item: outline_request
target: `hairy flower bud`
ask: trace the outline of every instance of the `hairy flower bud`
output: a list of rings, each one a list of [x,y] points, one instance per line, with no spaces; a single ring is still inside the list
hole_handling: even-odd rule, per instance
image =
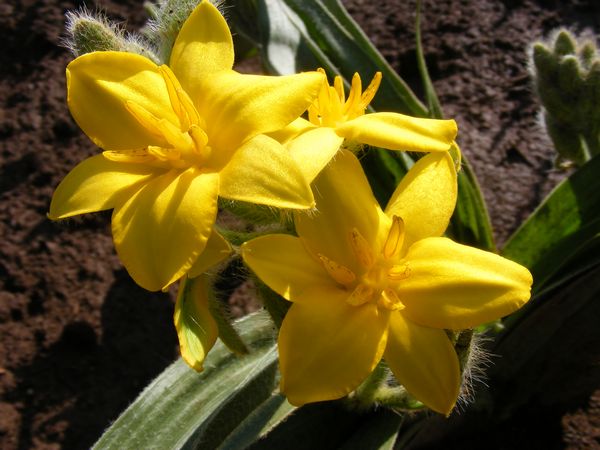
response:
[[[595,43],[589,40],[579,42],[571,33],[564,29],[559,29],[548,42],[535,42],[531,48],[532,72],[537,92],[543,106],[543,120],[547,131],[559,155],[556,161],[568,160],[579,166],[600,152],[600,58]]]
[[[67,12],[67,22],[66,27],[67,37],[65,41],[66,46],[70,49],[74,56],[78,56],[95,51],[120,51],[134,53],[142,55],[156,61],[156,57],[154,53],[144,41],[139,36],[125,33],[120,27],[115,24],[110,22],[107,18],[100,14],[95,15],[84,9],[77,11],[71,11]]]

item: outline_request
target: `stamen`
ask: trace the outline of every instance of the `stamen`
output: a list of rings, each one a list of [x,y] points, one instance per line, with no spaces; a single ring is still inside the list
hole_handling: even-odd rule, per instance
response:
[[[368,243],[358,230],[357,228],[353,228],[350,233],[350,240],[351,246],[359,262],[363,268],[368,269],[373,265],[374,261],[374,257],[371,249]]]
[[[323,265],[325,269],[332,278],[338,283],[347,286],[354,282],[356,278],[355,274],[348,268],[333,261],[321,254],[317,254],[318,257]]]
[[[340,100],[340,102],[342,105],[345,101],[345,97],[344,86],[342,78],[340,76],[336,76],[334,79],[334,87],[337,94]]]
[[[176,161],[180,159],[181,153],[175,149],[171,149],[154,146],[148,146],[147,150],[150,154],[163,161]]]
[[[180,119],[182,131],[187,131],[191,125],[204,125],[190,97],[183,89],[175,76],[169,67],[163,64],[159,69],[165,81],[172,106],[174,111],[179,118]]]
[[[207,145],[208,141],[208,137],[204,130],[203,130],[198,126],[192,125],[189,131],[189,133],[194,143],[195,148],[196,152],[201,158],[203,162],[206,162],[209,158],[212,152],[211,148]]]
[[[177,94],[177,88],[182,89],[178,81],[168,66],[164,65],[159,67],[159,71],[163,78],[165,83],[173,110],[180,120],[182,132],[188,129],[190,124],[188,117],[179,100],[179,96]]]
[[[405,228],[404,221],[399,217],[394,215],[392,219],[392,224],[385,243],[383,249],[383,254],[386,259],[392,258],[398,255],[401,251],[404,239],[404,232]]]
[[[311,104],[308,108],[308,113],[309,121],[313,124],[319,126],[321,125],[321,118],[320,111],[317,105],[316,104],[316,100],[315,103]]]
[[[359,306],[364,304],[370,301],[373,296],[374,292],[373,288],[370,287],[363,284],[359,284],[353,291],[349,297],[346,300],[347,303],[353,306]]]
[[[156,159],[153,155],[149,154],[146,149],[137,149],[135,150],[104,151],[102,153],[105,158],[111,161],[117,162],[134,163],[150,163],[155,161]]]
[[[165,138],[159,128],[159,124],[160,120],[144,108],[136,103],[128,100],[124,103],[126,108],[138,122],[142,126],[150,133],[156,137],[163,139]]]
[[[395,281],[400,281],[409,277],[410,275],[410,267],[406,264],[399,265],[395,265],[390,268],[388,272],[388,276],[390,280]]]
[[[382,292],[380,297],[377,302],[378,306],[394,311],[397,310],[401,310],[405,308],[405,305],[402,303],[397,294],[393,289],[387,288],[382,291]]]
[[[182,151],[189,150],[193,145],[192,140],[188,133],[184,133],[177,127],[167,120],[163,119],[157,123],[158,128],[168,143],[173,147],[178,149]]]
[[[382,78],[381,72],[376,72],[369,86],[362,95],[361,99],[360,106],[363,112],[368,106],[374,97],[379,88]]]
[[[362,84],[360,76],[358,73],[355,73],[352,78],[351,87],[347,100],[344,106],[343,113],[350,118],[355,118],[354,113],[356,109],[360,104],[362,88]]]

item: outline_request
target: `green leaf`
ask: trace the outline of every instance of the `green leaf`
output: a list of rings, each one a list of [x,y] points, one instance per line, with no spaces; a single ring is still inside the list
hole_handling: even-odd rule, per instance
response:
[[[360,427],[352,434],[348,437],[346,441],[340,448],[340,450],[361,450],[365,449],[380,450],[393,450],[397,438],[397,434],[402,424],[404,416],[395,413],[388,409],[382,409],[373,413],[363,421]]]
[[[219,450],[235,450],[247,448],[256,441],[266,435],[297,409],[289,403],[282,394],[273,394],[242,421],[231,433],[219,447]]]
[[[263,57],[269,68],[277,73],[282,74],[315,69],[315,62],[325,69],[330,75],[340,74],[348,81],[356,71],[366,78],[373,76],[376,70],[380,70],[384,76],[374,106],[379,109],[402,112],[422,117],[427,117],[427,111],[407,85],[395,72],[373,45],[338,0],[260,0],[258,13],[262,28],[269,31],[259,36],[252,36],[263,48]],[[288,61],[297,61],[295,66]],[[307,52],[312,53],[312,58],[308,57]]]
[[[430,78],[426,63],[422,46],[421,33],[421,1],[417,0],[416,9],[415,30],[417,63],[423,84],[425,94],[430,117],[439,119],[443,118],[443,112],[436,93]]]
[[[486,206],[478,183],[474,173],[464,155],[462,161],[462,169],[458,174],[458,195],[456,207],[450,222],[448,233],[453,239],[461,243],[474,246],[489,251],[496,252],[496,247],[494,241],[492,228]]]
[[[95,449],[193,448],[197,445],[207,448],[214,448],[257,406],[267,399],[274,388],[277,358],[272,324],[264,312],[249,315],[236,323],[241,336],[250,348],[250,354],[239,358],[232,353],[219,341],[205,359],[203,373],[198,373],[190,368],[180,359],[170,366],[152,382],[103,435],[95,445]]]
[[[503,251],[504,256],[528,267],[532,272],[534,279],[534,291],[538,291],[550,283],[555,283],[561,279],[570,277],[571,271],[566,268],[575,262],[575,258],[593,244],[596,248],[600,231],[600,167],[600,157],[596,156],[590,161],[556,187],[520,228],[514,234],[507,243]],[[600,261],[600,253],[596,252],[580,262],[588,266]]]

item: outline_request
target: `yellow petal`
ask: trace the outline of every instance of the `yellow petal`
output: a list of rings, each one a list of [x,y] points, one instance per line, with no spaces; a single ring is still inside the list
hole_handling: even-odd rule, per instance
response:
[[[455,121],[417,118],[400,114],[399,113],[375,113],[363,115],[339,125],[336,129],[337,133],[349,140],[392,150],[427,152],[444,151],[448,150],[457,133],[457,127]]]
[[[61,182],[55,191],[50,206],[49,218],[55,220],[86,213],[100,211],[113,208],[127,199],[152,177],[160,173],[157,169],[144,165],[116,162],[108,160],[102,155],[96,155],[85,160],[74,168]]]
[[[311,257],[304,248],[299,238],[288,235],[268,235],[254,239],[243,244],[241,250],[244,261],[260,279],[272,289],[290,301],[296,301],[306,290],[318,285],[333,285],[332,281],[320,263]]]
[[[338,136],[333,129],[325,127],[317,127],[299,135],[290,141],[287,146],[293,158],[309,183],[313,181],[316,177],[337,153],[344,139]]]
[[[293,138],[306,131],[317,128],[316,126],[312,124],[308,121],[300,117],[295,120],[286,126],[278,130],[271,132],[267,133],[268,136],[273,138],[279,142],[285,144]]]
[[[408,248],[412,243],[426,237],[435,237],[443,235],[448,225],[456,204],[457,196],[457,177],[453,160],[447,152],[429,154],[420,159],[409,171],[398,186],[392,196],[385,211],[388,216],[398,216],[405,222],[405,234],[404,249]]]
[[[331,260],[348,268],[357,275],[365,271],[351,247],[352,230],[356,229],[375,253],[382,247],[392,221],[382,211],[373,195],[360,163],[352,153],[346,150],[340,150],[330,164],[322,171],[313,184],[315,194],[317,211],[309,214],[298,212],[294,215],[297,233],[313,253],[321,253]]]
[[[71,113],[80,127],[99,147],[110,150],[125,150],[143,148],[149,145],[161,145],[162,141],[143,127],[126,108],[126,102],[132,102],[141,107],[159,119],[165,119],[178,126],[179,121],[172,109],[166,85],[155,64],[145,57],[130,52],[94,52],[78,57],[67,66],[67,74],[68,103]]]
[[[306,180],[285,148],[275,140],[263,135],[259,135],[246,142],[235,153],[228,164],[220,171],[220,195],[230,199],[268,205],[280,208],[305,209],[314,206],[314,200],[312,192]]]
[[[214,266],[225,260],[231,255],[233,251],[228,241],[213,228],[212,232],[203,251],[194,264],[188,272],[188,277],[193,278],[205,272]]]
[[[298,302],[294,303],[283,321],[278,340],[280,359],[281,380],[280,387],[290,403],[297,406],[307,403],[340,398],[352,391],[372,372],[382,356],[386,342],[389,313],[381,312],[372,302],[359,306],[349,306],[345,300],[350,293],[341,289],[321,287],[306,291]]]
[[[406,307],[403,311],[405,317],[423,326],[451,329],[465,329],[506,316],[523,306],[529,298],[532,279],[530,272],[523,266],[495,254],[456,243],[446,238],[435,237],[421,240],[412,245],[409,249],[405,259],[409,269],[409,276],[400,282],[397,290],[400,298]]]
[[[178,336],[181,356],[188,365],[197,371],[203,371],[203,362],[208,352],[213,346],[218,336],[217,324],[209,311],[209,304],[208,293],[209,285],[208,278],[203,275],[191,280],[183,279],[180,285],[174,312],[174,321]]]
[[[193,167],[181,173],[172,171],[153,180],[122,206],[115,208],[112,221],[113,238],[117,252],[128,272],[138,284],[148,290],[155,291],[166,287],[187,272],[202,252],[211,233],[217,212],[218,174],[200,173]]]
[[[384,355],[384,359],[393,372],[397,380],[406,388],[408,392],[431,409],[448,416],[455,404],[459,393],[461,378],[458,359],[455,351],[444,331],[420,326],[405,319],[402,312],[391,313],[387,346]]]
[[[234,51],[231,33],[225,20],[218,10],[208,1],[202,1],[194,10],[185,22],[180,30],[172,50],[170,60],[170,66],[185,90],[195,102],[200,94],[200,80],[208,74],[231,69],[234,61]]]
[[[217,148],[220,156],[226,160],[231,153],[243,142],[256,135],[281,129],[300,116],[316,96],[322,82],[323,76],[317,72],[310,72],[287,76],[242,75],[231,70],[206,77],[202,83],[202,94],[197,100],[199,113],[207,122],[207,132],[210,137],[210,145]]]

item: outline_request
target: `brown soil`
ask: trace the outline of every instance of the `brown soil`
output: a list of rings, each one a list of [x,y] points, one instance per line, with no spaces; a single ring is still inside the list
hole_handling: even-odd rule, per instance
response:
[[[147,293],[132,282],[114,254],[107,213],[97,214],[52,224],[45,216],[54,187],[77,162],[98,151],[72,121],[65,104],[64,69],[71,56],[60,46],[65,11],[79,6],[80,2],[63,0],[11,0],[0,3],[0,35],[5,45],[0,57],[0,200],[0,233],[0,449],[87,448],[148,382],[177,356],[176,338],[171,322],[173,295]],[[527,45],[560,24],[579,29],[600,26],[600,6],[594,0],[550,1],[489,0],[477,1],[425,1],[424,45],[434,81],[447,116],[456,118],[460,128],[460,144],[472,162],[482,184],[499,243],[504,241],[562,175],[554,171],[552,147],[537,125],[537,106],[526,71]],[[413,2],[348,0],[345,4],[395,68],[419,91],[413,40]],[[597,392],[587,404],[555,411],[547,424],[549,434],[556,437],[555,448],[598,448],[600,432]],[[111,17],[134,29],[144,23],[141,1],[100,1]],[[526,424],[514,424],[525,448],[535,448],[535,434],[528,434]],[[238,301],[234,306],[242,313],[245,306]],[[497,448],[504,448],[500,436]]]

